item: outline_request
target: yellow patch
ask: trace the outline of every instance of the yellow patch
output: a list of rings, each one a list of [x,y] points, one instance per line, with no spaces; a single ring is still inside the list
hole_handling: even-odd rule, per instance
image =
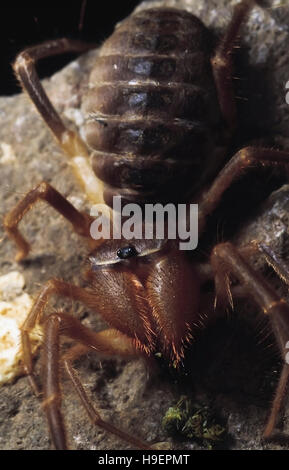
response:
[[[20,329],[27,316],[31,309],[33,302],[32,298],[28,294],[23,292],[25,281],[21,273],[14,271],[0,277],[0,385],[9,382],[19,375],[23,372],[22,363],[22,358]],[[38,325],[29,336],[31,337],[32,351],[35,353],[41,342],[41,329]]]

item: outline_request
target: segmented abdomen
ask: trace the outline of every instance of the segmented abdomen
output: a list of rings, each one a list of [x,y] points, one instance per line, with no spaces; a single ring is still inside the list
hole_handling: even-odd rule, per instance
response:
[[[183,192],[196,190],[203,179],[208,159],[212,159],[220,122],[220,114],[210,66],[211,40],[210,33],[198,18],[182,10],[172,9],[149,9],[133,15],[118,25],[112,36],[103,44],[90,77],[89,90],[83,102],[83,110],[86,118],[85,131],[87,143],[92,150],[92,165],[97,176],[105,182],[105,199],[110,204],[112,195],[121,195],[129,200],[146,201],[169,200]]]

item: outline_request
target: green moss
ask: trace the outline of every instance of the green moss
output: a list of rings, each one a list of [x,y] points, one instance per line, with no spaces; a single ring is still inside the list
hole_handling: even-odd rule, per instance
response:
[[[168,409],[162,421],[162,425],[166,432],[171,435],[176,437],[177,436],[192,440],[200,441],[210,449],[218,442],[222,441],[226,435],[226,430],[223,426],[216,422],[216,419],[213,413],[208,406],[193,404],[191,400],[184,396],[182,396],[176,405]]]

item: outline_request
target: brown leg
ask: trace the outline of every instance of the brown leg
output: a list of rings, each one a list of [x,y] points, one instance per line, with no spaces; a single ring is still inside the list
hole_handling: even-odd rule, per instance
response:
[[[66,360],[64,363],[65,369],[73,384],[77,393],[81,400],[92,423],[113,434],[117,436],[126,442],[139,449],[152,450],[152,445],[140,440],[133,436],[126,433],[120,429],[114,426],[109,423],[102,420],[98,412],[97,412],[88,398],[86,393],[75,371],[72,367],[70,362]]]
[[[92,222],[93,218],[77,210],[55,189],[46,182],[42,182],[35,188],[27,193],[23,199],[19,201],[15,208],[6,215],[4,219],[4,227],[8,235],[16,244],[19,250],[16,256],[16,260],[19,261],[23,259],[28,253],[30,249],[30,245],[21,234],[18,229],[18,224],[26,213],[39,200],[45,201],[66,218],[72,224],[75,231],[79,234],[86,237],[90,237],[89,229]]]
[[[70,162],[75,171],[87,194],[95,203],[103,203],[103,186],[97,178],[92,170],[88,160],[89,155],[85,144],[79,135],[67,128],[52,104],[42,86],[35,68],[35,63],[40,59],[68,52],[73,52],[82,53],[94,47],[94,45],[64,38],[64,39],[49,41],[39,45],[26,49],[18,55],[14,64],[14,70],[23,88],[28,94],[38,111],[56,139],[58,143],[67,155],[71,157]]]
[[[94,301],[96,296],[90,293],[89,291],[82,288],[57,279],[52,279],[46,283],[40,292],[29,314],[21,328],[21,339],[23,355],[24,369],[36,394],[38,394],[38,390],[35,381],[34,382],[32,357],[29,334],[36,324],[42,322],[43,312],[50,297],[54,294],[83,302],[86,305]]]
[[[243,257],[248,258],[252,257],[257,254],[263,255],[268,265],[272,267],[275,272],[283,282],[289,285],[289,269],[288,264],[285,263],[283,259],[279,256],[267,245],[261,242],[254,240],[248,245],[240,247],[239,250]]]
[[[260,251],[264,256],[267,262],[274,270],[283,282],[285,282],[288,286],[289,284],[289,269],[287,264],[268,246],[262,243],[261,242],[258,246]]]
[[[18,55],[13,66],[18,79],[36,107],[38,111],[58,141],[65,151],[71,154],[76,150],[76,155],[86,154],[86,147],[78,136],[67,129],[60,117],[47,96],[41,84],[35,68],[35,63],[39,60],[44,58],[69,52],[82,53],[92,48],[92,45],[64,38],[57,40],[49,41],[39,45],[26,49]]]
[[[63,419],[60,409],[61,405],[60,369],[59,364],[59,333],[60,321],[57,315],[51,315],[44,324],[44,368],[43,372],[44,384],[44,399],[43,406],[45,409],[52,440],[56,449],[62,450],[67,448],[66,440],[66,436]]]
[[[232,54],[243,24],[246,20],[249,12],[255,4],[255,0],[244,0],[235,6],[232,18],[225,34],[217,48],[214,56],[211,60],[221,111],[226,122],[229,128],[232,132],[236,127],[237,123],[237,117],[234,90],[232,80]]]
[[[265,314],[269,315],[273,330],[284,364],[270,416],[263,436],[267,438],[272,434],[284,395],[286,390],[289,373],[289,366],[286,360],[286,356],[288,349],[287,345],[289,338],[289,306],[285,300],[279,297],[266,280],[248,264],[236,248],[231,243],[224,243],[216,246],[213,251],[211,258],[212,265],[215,275],[216,297],[224,303],[231,303],[231,295],[229,281],[230,276],[239,281],[248,294],[262,309]]]
[[[77,355],[82,354],[88,349],[92,349],[103,354],[114,355],[120,355],[123,357],[136,357],[140,354],[134,348],[132,340],[127,337],[116,330],[107,330],[97,333],[95,333],[82,325],[80,321],[69,315],[59,312],[49,316],[44,325],[44,336],[45,340],[44,357],[44,374],[45,380],[44,391],[45,399],[44,403],[53,442],[56,449],[67,449],[65,429],[61,412],[61,393],[59,375],[59,367],[60,363],[59,350],[60,335],[62,334],[82,343],[81,345],[74,348],[74,352],[70,351],[64,356],[63,361],[64,367],[92,422],[103,429],[114,434],[135,447],[143,449],[150,449],[149,444],[145,443],[110,424],[102,420],[99,414],[95,409],[89,399],[71,363],[73,358]]]
[[[36,394],[38,392],[33,375],[33,366],[29,335],[37,323],[41,323],[46,306],[51,296],[55,294],[59,296],[79,301],[88,307],[101,314],[107,321],[111,325],[121,331],[122,329],[124,335],[133,338],[134,344],[140,344],[136,340],[137,336],[135,332],[135,323],[130,316],[131,312],[129,308],[125,309],[120,309],[118,313],[122,317],[122,322],[114,321],[115,312],[113,307],[117,308],[116,303],[119,299],[119,295],[126,295],[126,292],[118,291],[114,293],[114,286],[108,284],[104,285],[101,281],[98,285],[95,283],[93,290],[83,288],[58,279],[50,279],[42,288],[35,301],[29,314],[21,328],[21,340],[23,355],[24,369]],[[121,279],[117,278],[115,282],[119,282],[118,286],[121,290]],[[107,296],[107,291],[109,285],[111,298]],[[144,324],[140,323],[137,327],[141,328]],[[104,283],[108,280],[104,275]],[[113,277],[111,272],[108,277]]]
[[[271,437],[274,430],[277,417],[282,405],[283,400],[288,386],[289,372],[289,367],[288,363],[283,365],[281,374],[275,395],[272,406],[271,410],[263,435],[264,439],[268,439]]]
[[[199,202],[199,228],[200,233],[204,227],[206,218],[218,205],[223,194],[233,182],[235,180],[245,171],[249,168],[259,165],[271,165],[275,164],[284,165],[289,165],[289,152],[285,151],[280,151],[272,149],[253,147],[245,147],[237,152],[226,165],[215,179],[210,188],[202,193]]]

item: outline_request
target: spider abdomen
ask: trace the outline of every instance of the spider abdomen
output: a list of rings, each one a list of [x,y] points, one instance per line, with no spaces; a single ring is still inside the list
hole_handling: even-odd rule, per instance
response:
[[[92,165],[97,176],[105,182],[105,198],[110,205],[112,195],[121,195],[131,200],[161,200],[173,198],[173,194],[185,193],[188,188],[195,189],[203,179],[205,160],[212,157],[221,120],[210,64],[211,42],[210,33],[198,18],[182,10],[168,9],[146,10],[131,16],[120,24],[110,38],[103,44],[90,77],[89,90],[84,100],[83,109],[86,119],[85,130],[86,140],[92,151]]]

